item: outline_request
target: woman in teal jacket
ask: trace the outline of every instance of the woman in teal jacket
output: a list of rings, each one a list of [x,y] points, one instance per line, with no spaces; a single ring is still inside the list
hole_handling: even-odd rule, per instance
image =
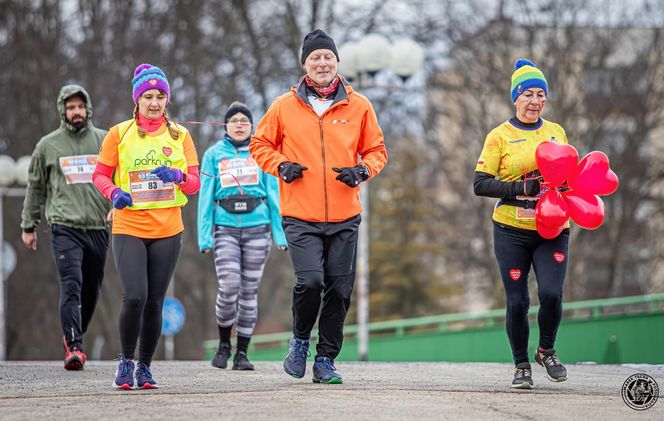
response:
[[[215,264],[219,288],[215,308],[220,337],[219,348],[211,363],[216,368],[226,368],[231,354],[230,336],[232,328],[236,325],[237,349],[233,362],[233,370],[254,370],[253,366],[247,357],[247,350],[257,319],[257,293],[273,239],[279,250],[286,250],[287,242],[280,222],[278,181],[274,176],[264,173],[250,155],[248,147],[251,136],[252,115],[247,106],[239,102],[233,102],[225,115],[226,132],[225,137],[206,150],[203,158],[201,184],[198,206],[198,238],[199,248],[204,254],[214,250]]]

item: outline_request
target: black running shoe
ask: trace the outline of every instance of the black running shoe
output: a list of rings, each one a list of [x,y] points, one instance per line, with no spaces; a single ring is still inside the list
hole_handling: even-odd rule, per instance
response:
[[[231,353],[231,344],[222,343],[219,347],[217,352],[213,358],[211,362],[211,366],[218,368],[223,369],[227,368],[227,362],[230,357]]]
[[[552,381],[557,382],[561,382],[567,380],[567,370],[561,363],[556,353],[555,349],[552,348],[544,350],[538,349],[535,355],[535,359],[537,363],[545,368],[547,372],[547,378]]]
[[[530,363],[524,362],[516,365],[515,370],[514,377],[511,386],[512,388],[523,389],[533,389],[532,371]]]
[[[233,363],[232,370],[254,370],[254,365],[248,360],[247,355],[244,351],[240,351],[235,354]]]

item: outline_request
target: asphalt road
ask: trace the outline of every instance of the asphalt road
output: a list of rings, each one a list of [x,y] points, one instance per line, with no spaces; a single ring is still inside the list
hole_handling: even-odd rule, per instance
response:
[[[337,363],[337,369],[345,377],[343,385],[321,385],[312,383],[310,364],[304,379],[293,379],[284,373],[280,362],[257,362],[255,372],[242,372],[216,369],[201,361],[152,362],[152,372],[162,388],[152,391],[115,391],[111,386],[117,361],[90,361],[82,372],[65,372],[61,362],[0,362],[0,420],[35,420],[39,419],[78,420],[176,419],[189,420],[217,419],[270,420],[286,419],[309,420],[535,420],[664,420],[664,397],[646,411],[637,411],[626,406],[621,396],[622,383],[633,373],[648,373],[664,388],[664,366],[628,366],[579,364],[568,366],[569,379],[561,384],[546,380],[543,368],[534,366],[535,389],[527,391],[509,389],[513,367],[509,364],[470,363]]]

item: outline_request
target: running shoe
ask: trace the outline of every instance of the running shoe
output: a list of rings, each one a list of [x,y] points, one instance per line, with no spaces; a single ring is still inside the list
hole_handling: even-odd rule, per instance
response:
[[[248,360],[246,352],[242,351],[238,351],[235,355],[233,363],[232,370],[247,370],[251,371],[254,370],[254,365]]]
[[[293,377],[298,378],[303,378],[306,370],[306,361],[309,354],[309,341],[292,337],[289,342],[289,350],[283,364],[284,370]]]
[[[158,389],[159,386],[153,377],[149,366],[143,362],[139,361],[136,368],[135,375],[135,385],[137,389]]]
[[[125,358],[123,354],[118,354],[119,362],[118,367],[115,374],[115,379],[113,385],[115,389],[127,390],[131,390],[134,385],[134,379],[133,375],[134,369],[134,364],[133,360],[129,360]]]
[[[561,363],[554,348],[544,350],[538,347],[535,355],[535,359],[537,363],[545,368],[547,372],[547,378],[554,382],[561,382],[567,380],[567,370]]]
[[[515,370],[514,377],[511,386],[512,388],[521,389],[533,389],[532,371],[530,363],[524,362],[516,365]]]
[[[230,357],[231,353],[231,345],[224,343],[219,345],[219,347],[216,353],[211,362],[211,366],[218,368],[223,369],[227,368],[227,362]]]
[[[335,370],[334,361],[327,357],[316,356],[313,366],[313,382],[316,383],[335,384],[339,384],[343,383],[342,378]]]
[[[75,345],[70,348],[66,341],[66,340],[63,336],[64,349],[65,347],[64,368],[71,371],[83,370],[87,357],[80,349],[79,347]]]

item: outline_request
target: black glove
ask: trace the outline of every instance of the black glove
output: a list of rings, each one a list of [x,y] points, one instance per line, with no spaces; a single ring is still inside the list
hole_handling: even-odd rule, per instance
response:
[[[344,183],[350,187],[353,188],[357,187],[359,184],[369,178],[369,173],[367,168],[360,164],[359,164],[354,167],[344,167],[340,168],[336,167],[332,167],[332,170],[340,174],[335,179]]]
[[[307,167],[303,166],[296,162],[284,162],[278,166],[278,171],[281,177],[286,183],[290,183],[299,178],[303,177],[302,171],[307,170]]]
[[[540,191],[540,178],[530,179],[523,181],[515,182],[516,186],[516,190],[515,195],[525,195],[530,197],[534,197],[538,195]]]

